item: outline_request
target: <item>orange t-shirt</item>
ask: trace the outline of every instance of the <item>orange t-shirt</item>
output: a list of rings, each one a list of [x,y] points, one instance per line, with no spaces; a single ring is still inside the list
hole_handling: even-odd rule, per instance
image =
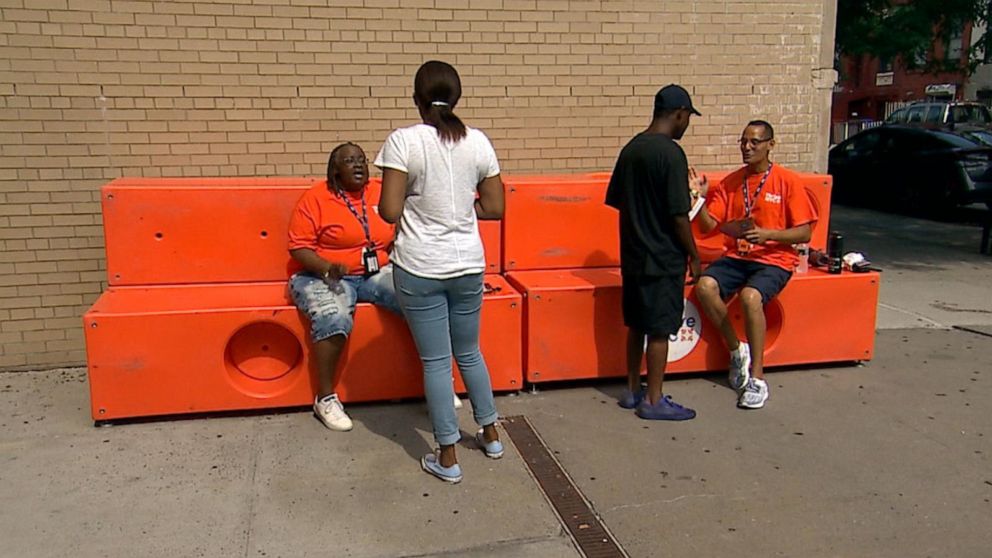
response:
[[[290,219],[288,250],[310,248],[327,261],[346,265],[352,275],[364,275],[364,267],[361,254],[367,243],[363,227],[359,219],[348,207],[344,198],[328,189],[327,181],[323,180],[314,184],[298,201]],[[388,252],[392,247],[394,236],[394,227],[383,220],[378,213],[381,186],[379,182],[370,182],[364,189],[371,239],[376,249],[380,268],[389,262]],[[362,217],[362,195],[344,192],[358,216]],[[301,268],[296,264],[294,271]]]
[[[818,216],[804,185],[798,175],[780,165],[774,164],[766,182],[755,200],[755,192],[764,173],[747,176],[748,194],[752,200],[751,216],[756,227],[782,230],[816,222]],[[743,167],[724,178],[721,182],[710,189],[707,195],[707,210],[714,219],[720,223],[745,218],[745,208],[743,182],[747,168]],[[737,239],[725,235],[726,255],[733,258],[758,262],[779,267],[792,272],[798,260],[792,245],[769,241],[763,245],[753,245],[745,256],[737,253]]]

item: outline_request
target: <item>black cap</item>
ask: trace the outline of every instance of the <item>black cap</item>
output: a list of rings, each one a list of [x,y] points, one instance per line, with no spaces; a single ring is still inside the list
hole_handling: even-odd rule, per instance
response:
[[[700,112],[694,108],[688,92],[681,86],[674,84],[669,84],[658,91],[655,97],[654,107],[655,111],[665,110],[686,109],[698,116],[702,116]]]

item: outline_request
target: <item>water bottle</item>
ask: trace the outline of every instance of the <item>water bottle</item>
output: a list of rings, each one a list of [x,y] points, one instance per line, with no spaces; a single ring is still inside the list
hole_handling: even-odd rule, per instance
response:
[[[843,266],[843,236],[838,233],[830,233],[828,240],[828,272],[834,274],[841,274]]]
[[[794,245],[798,258],[798,262],[795,271],[798,274],[804,274],[808,272],[809,256],[809,247],[808,243],[799,243]]]

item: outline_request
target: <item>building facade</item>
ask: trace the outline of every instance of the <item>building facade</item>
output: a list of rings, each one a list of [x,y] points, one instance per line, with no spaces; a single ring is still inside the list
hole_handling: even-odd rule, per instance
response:
[[[740,164],[737,139],[746,120],[764,117],[777,125],[777,160],[803,171],[826,171],[836,0],[700,0],[696,1],[542,0],[253,0],[0,0],[0,369],[24,369],[83,364],[85,356],[80,316],[106,286],[99,187],[120,176],[222,176],[323,175],[328,151],[341,141],[356,141],[373,157],[390,129],[417,121],[411,100],[413,71],[425,60],[442,59],[455,65],[463,77],[464,95],[457,111],[468,124],[484,129],[491,136],[506,173],[557,173],[611,169],[620,146],[648,123],[654,91],[671,81],[687,86],[701,112],[683,142],[692,163],[699,168],[728,169]]]
[[[836,123],[861,120],[880,121],[895,109],[913,101],[936,99],[958,100],[976,98],[967,95],[968,75],[965,71],[968,53],[962,46],[971,43],[972,29],[970,23],[947,42],[935,41],[927,55],[932,59],[947,60],[952,65],[958,65],[958,71],[931,72],[910,68],[900,60],[887,61],[868,57],[857,58],[845,56],[838,61],[839,78],[833,94],[832,120]],[[921,66],[927,60],[920,60]]]

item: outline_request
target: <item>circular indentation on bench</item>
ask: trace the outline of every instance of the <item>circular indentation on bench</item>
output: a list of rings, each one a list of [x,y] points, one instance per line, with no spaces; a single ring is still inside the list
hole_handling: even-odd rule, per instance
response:
[[[302,372],[302,346],[297,337],[288,329],[281,324],[270,322],[256,322],[244,326],[231,337],[227,344],[225,357],[229,380],[239,391],[255,397],[269,397],[279,395],[289,389]]]
[[[783,324],[785,311],[780,302],[779,297],[775,297],[764,307],[766,320],[765,348],[766,352],[774,348],[780,333],[783,328]]]
[[[766,322],[765,347],[765,352],[773,348],[783,328],[784,310],[777,296],[764,306],[764,310]],[[740,340],[746,340],[744,325],[743,309],[740,303],[740,298],[735,296],[727,308],[734,328]],[[708,321],[705,327],[716,327],[710,326]]]

